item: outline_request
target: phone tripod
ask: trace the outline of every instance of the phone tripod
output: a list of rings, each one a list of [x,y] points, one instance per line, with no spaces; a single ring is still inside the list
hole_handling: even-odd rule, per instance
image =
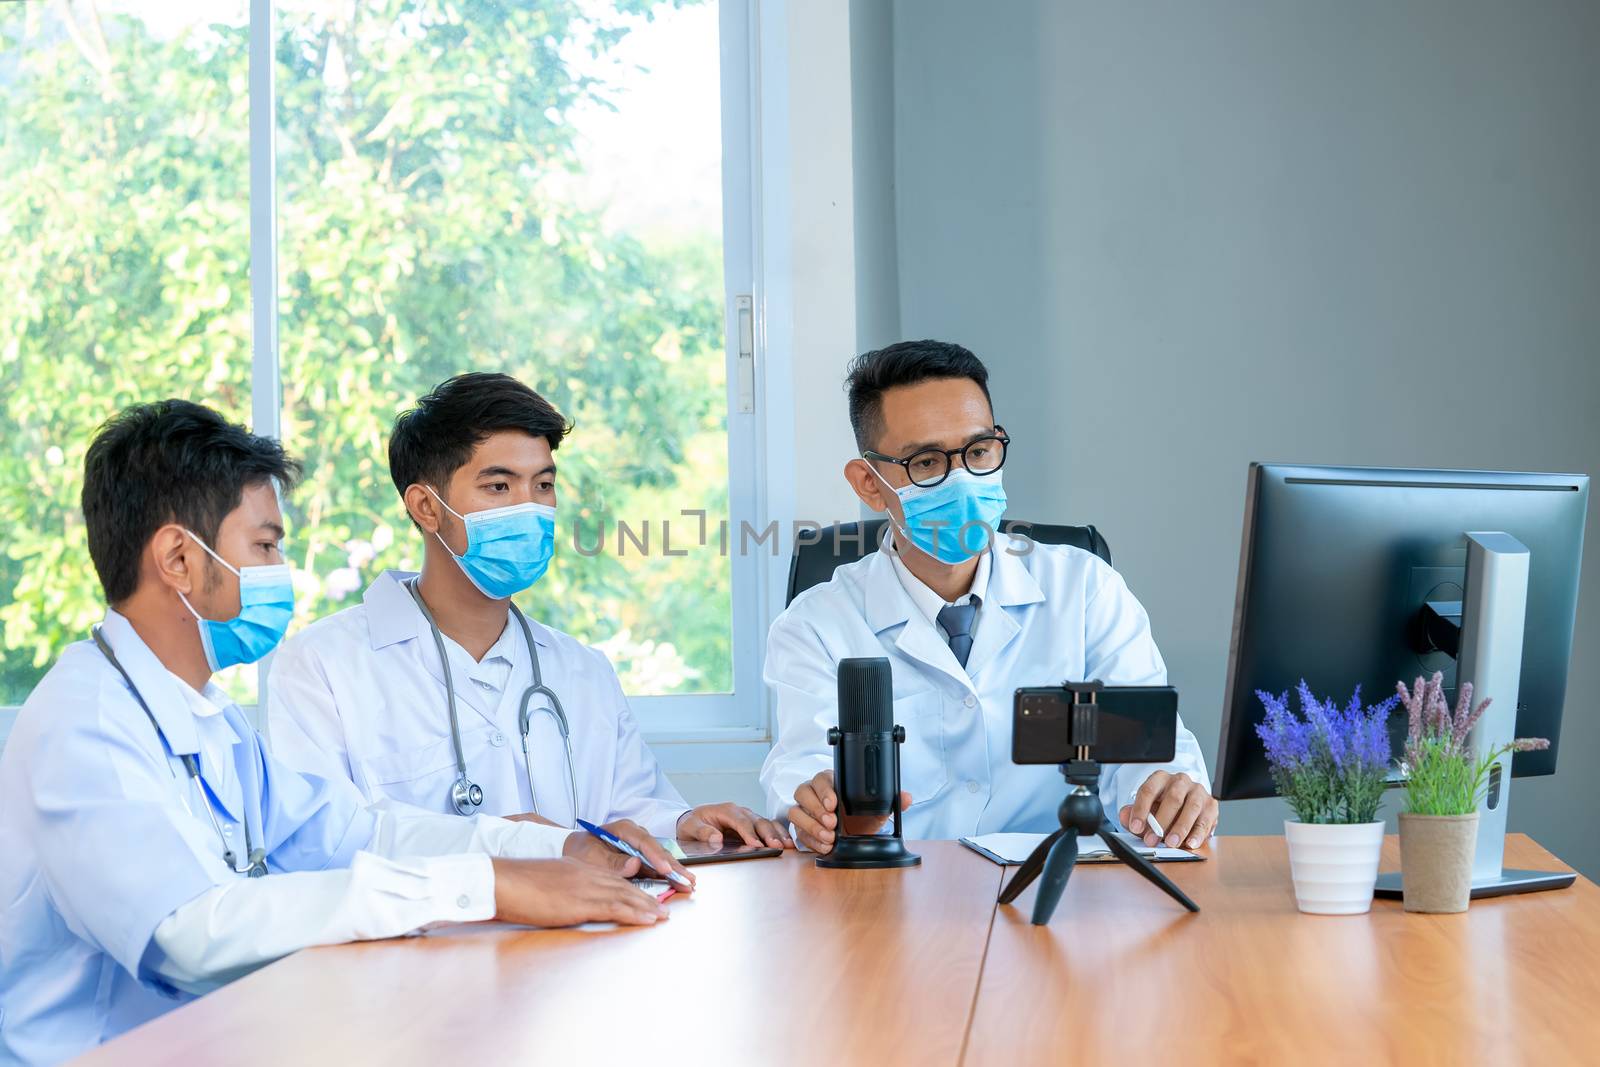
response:
[[[1118,860],[1134,869],[1192,912],[1199,912],[1200,908],[1165,875],[1121,838],[1106,813],[1098,794],[1099,764],[1094,760],[1078,759],[1061,765],[1061,771],[1072,789],[1061,804],[1057,814],[1062,828],[1050,834],[1026,859],[999,897],[999,904],[1011,904],[1038,876],[1043,875],[1035,901],[1031,920],[1033,925],[1046,925],[1052,917],[1076,863],[1078,852],[1078,838],[1097,834]]]

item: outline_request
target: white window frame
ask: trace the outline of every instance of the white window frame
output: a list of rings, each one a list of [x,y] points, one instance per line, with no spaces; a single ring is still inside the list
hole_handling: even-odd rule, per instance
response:
[[[662,756],[668,770],[748,769],[770,739],[770,715],[760,671],[775,568],[766,545],[741,553],[741,526],[762,530],[758,517],[767,513],[760,473],[766,469],[768,443],[760,430],[763,408],[763,295],[760,288],[759,103],[757,68],[758,0],[719,0],[723,156],[723,226],[729,494],[728,558],[731,569],[732,688],[730,692],[628,697],[647,740],[671,746]],[[282,387],[278,343],[276,129],[275,66],[273,52],[274,0],[250,0],[249,61],[249,193],[252,342],[252,419],[254,432],[275,437],[280,435]],[[0,707],[0,748],[12,728],[18,707]],[[270,657],[259,668],[260,695],[264,697]],[[257,706],[244,709],[259,726]],[[741,366],[741,333],[747,341]]]

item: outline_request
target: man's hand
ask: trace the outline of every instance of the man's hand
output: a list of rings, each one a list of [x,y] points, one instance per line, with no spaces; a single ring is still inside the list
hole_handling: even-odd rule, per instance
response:
[[[625,877],[601,868],[568,859],[552,860],[514,860],[494,858],[496,919],[506,922],[545,927],[560,927],[595,921],[607,921],[627,925],[649,925],[669,916],[665,905],[629,883]],[[637,869],[639,861],[624,856]]]
[[[700,805],[691,809],[680,818],[677,825],[677,837],[681,840],[699,841],[718,846],[724,839],[724,831],[732,831],[745,845],[763,845],[774,848],[794,848],[793,843],[784,829],[772,821],[759,816],[748,808],[730,803]]]
[[[795,804],[789,808],[788,817],[796,831],[800,845],[822,855],[832,850],[839,826],[838,797],[834,787],[834,775],[830,769],[818,773],[814,778],[798,787],[795,794]],[[853,835],[874,834],[891,816],[855,816],[845,819],[843,832]],[[912,802],[911,794],[901,791],[900,806],[903,812]]]
[[[599,838],[580,829],[568,836],[563,847],[563,856],[611,871],[624,877],[632,877],[644,870],[637,860],[618,851]],[[666,878],[669,870],[683,876],[689,884],[673,883],[682,892],[692,892],[695,876],[672,858],[655,837],[630,820],[617,820],[602,827],[639,850],[655,873]]]
[[[1218,826],[1220,803],[1188,775],[1155,770],[1137,791],[1132,804],[1122,807],[1119,817],[1122,824],[1128,831],[1140,836],[1146,845],[1152,847],[1162,844],[1194,850],[1203,846]],[[1167,834],[1163,842],[1150,827],[1148,819],[1151,813]]]

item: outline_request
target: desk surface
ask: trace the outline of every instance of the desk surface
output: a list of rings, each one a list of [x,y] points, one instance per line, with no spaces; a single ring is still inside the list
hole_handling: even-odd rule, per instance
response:
[[[1001,869],[951,842],[916,842],[923,866],[907,871],[819,871],[807,855],[700,866],[696,894],[669,902],[671,919],[650,929],[530,931],[498,927],[457,927],[423,937],[309,950],[294,955],[131,1032],[80,1062],[126,1065],[165,1063],[252,1065],[312,1064],[459,1065],[622,1063],[699,1067],[710,1064],[816,1063],[824,1049],[845,1050],[829,1036],[848,1032],[860,1063],[937,1065],[958,1063],[1000,885]]]
[[[1013,907],[995,908],[1001,869],[950,842],[916,842],[925,864],[907,872],[820,871],[804,856],[701,867],[699,899],[674,901],[672,920],[650,930],[531,932],[489,927],[299,953],[128,1034],[80,1063],[591,1063],[635,1058],[694,1067],[722,1063],[994,1064],[1151,1061],[1152,1042],[1172,1043],[1177,1063],[1464,1062],[1485,1058],[1569,1062],[1600,1044],[1600,888],[1582,878],[1569,890],[1475,902],[1465,916],[1408,915],[1397,902],[1377,901],[1367,917],[1300,916],[1295,910],[1282,838],[1219,839],[1211,862],[1164,867],[1205,909],[1190,916],[1130,871],[1099,864],[1077,871],[1049,928],[1030,926],[1031,890]],[[1519,834],[1507,842],[1508,865],[1566,868]],[[1393,839],[1386,843],[1386,868],[1398,865]],[[715,1043],[685,1043],[680,1036],[704,1034]]]
[[[1204,910],[1192,917],[1129,872],[1108,878],[1075,874],[1050,927],[1029,924],[1035,890],[997,912],[968,1043],[970,1065],[1043,1062],[1049,1049],[1072,1049],[1076,1063],[1116,1063],[1152,1040],[1181,1047],[1176,1064],[1365,1064],[1570,1063],[1600,1054],[1600,888],[1582,877],[1571,889],[1475,901],[1464,915],[1405,914],[1399,900],[1377,900],[1367,916],[1310,916],[1296,911],[1282,837],[1222,837],[1213,842],[1213,862],[1162,867]],[[1507,838],[1506,866],[1536,869],[1569,869],[1522,834]],[[1385,841],[1383,870],[1399,869],[1398,839]]]

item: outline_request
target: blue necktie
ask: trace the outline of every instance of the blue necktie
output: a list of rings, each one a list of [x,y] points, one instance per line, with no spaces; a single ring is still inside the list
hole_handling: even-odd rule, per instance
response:
[[[981,602],[977,596],[972,596],[965,605],[947,605],[938,612],[937,621],[946,633],[949,645],[955,657],[964,669],[967,664],[973,643],[971,632],[974,619]]]

